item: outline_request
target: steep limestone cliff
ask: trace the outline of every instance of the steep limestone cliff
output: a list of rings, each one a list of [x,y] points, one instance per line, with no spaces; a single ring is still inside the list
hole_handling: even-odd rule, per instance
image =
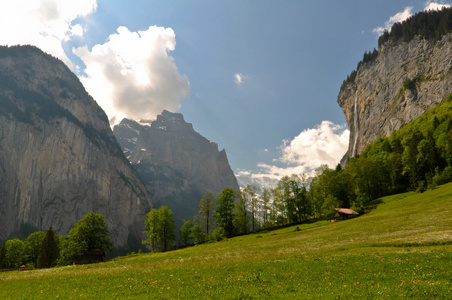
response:
[[[409,42],[399,41],[395,42],[390,40],[381,46],[376,57],[369,62],[361,64],[356,73],[356,77],[344,83],[338,96],[338,103],[344,112],[350,131],[350,136],[348,152],[344,157],[343,162],[359,154],[379,136],[388,135],[419,116],[442,101],[448,95],[452,93],[452,34],[446,34],[439,41],[416,38]]]
[[[112,133],[105,113],[87,93],[78,79],[62,62],[33,47],[24,47],[0,47],[0,239],[5,240],[13,233],[19,231],[24,227],[47,231],[50,225],[59,234],[67,234],[74,224],[91,211],[104,215],[110,231],[110,236],[115,246],[122,247],[132,240],[140,240],[143,228],[143,218],[152,206],[151,200],[139,178],[124,156]]]
[[[160,205],[168,205],[173,211],[178,225],[196,215],[199,210],[199,202],[205,192],[210,191],[215,197],[225,188],[239,189],[237,181],[229,165],[225,150],[218,151],[218,145],[209,141],[194,130],[191,124],[185,122],[182,114],[164,111],[149,125],[141,125],[134,121],[125,119],[117,126],[115,126],[113,131],[125,154],[135,168],[145,184],[153,200]]]

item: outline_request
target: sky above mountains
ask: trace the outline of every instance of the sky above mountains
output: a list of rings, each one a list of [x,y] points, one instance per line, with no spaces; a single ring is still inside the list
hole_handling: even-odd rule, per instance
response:
[[[283,175],[309,173],[322,163],[334,168],[348,148],[349,134],[344,116],[336,101],[342,82],[355,68],[365,52],[377,48],[379,35],[393,24],[426,9],[439,9],[449,2],[388,0],[376,1],[315,1],[293,0],[282,1],[204,0],[183,1],[101,0],[14,0],[0,4],[0,45],[32,44],[61,59],[77,74],[87,90],[104,109],[113,123],[118,122],[124,117],[135,119],[153,119],[165,109],[183,113],[186,121],[192,123],[195,130],[227,151],[229,161],[236,175],[246,175],[258,179],[278,178]]]

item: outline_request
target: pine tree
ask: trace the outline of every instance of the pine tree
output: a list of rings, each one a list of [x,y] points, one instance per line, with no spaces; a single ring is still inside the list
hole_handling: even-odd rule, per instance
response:
[[[41,249],[38,257],[37,264],[38,268],[49,268],[55,266],[58,258],[59,258],[59,251],[58,238],[53,230],[51,226],[46,232],[44,239],[43,238]]]

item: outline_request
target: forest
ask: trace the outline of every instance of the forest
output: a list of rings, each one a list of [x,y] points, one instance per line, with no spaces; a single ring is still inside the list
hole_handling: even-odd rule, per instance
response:
[[[390,30],[385,30],[378,40],[378,46],[379,50],[367,51],[364,53],[363,58],[358,64],[356,69],[351,72],[344,81],[340,89],[342,90],[349,83],[354,82],[359,68],[366,63],[370,62],[377,58],[382,47],[385,43],[390,42],[396,43],[400,41],[405,42],[409,42],[416,38],[426,39],[430,40],[432,39],[436,42],[440,40],[443,36],[452,30],[452,8],[446,8],[439,10],[421,11],[402,22],[394,23]]]

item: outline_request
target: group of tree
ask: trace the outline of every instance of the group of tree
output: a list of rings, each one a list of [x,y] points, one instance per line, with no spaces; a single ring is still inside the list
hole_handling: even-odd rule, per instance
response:
[[[445,7],[440,10],[432,10],[419,12],[402,22],[397,22],[393,24],[390,31],[387,30],[380,36],[378,41],[379,47],[389,40],[397,41],[401,40],[406,42],[410,41],[416,37],[427,39],[435,39],[436,42],[452,29],[452,8]]]
[[[145,232],[146,238],[143,242],[143,244],[150,245],[153,251],[157,251],[161,250],[165,251],[168,250],[172,242],[175,240],[176,236],[174,231],[175,227],[173,217],[173,213],[166,205],[156,209],[152,209],[147,215],[147,219],[145,219],[145,227],[149,230]]]
[[[218,197],[216,202],[208,192],[201,201],[199,215],[192,220],[187,221],[180,230],[181,244],[199,243],[220,237],[229,237],[261,229],[300,223],[313,218],[332,218],[336,207],[351,208],[359,212],[373,200],[386,195],[408,191],[422,192],[429,188],[452,181],[452,96],[448,96],[444,101],[415,120],[388,136],[382,136],[364,150],[360,156],[351,159],[345,167],[338,165],[334,170],[325,165],[318,166],[313,177],[295,175],[282,177],[274,188],[259,190],[254,186],[248,186],[240,192],[235,192],[231,189],[225,189]],[[205,203],[209,203],[207,210]]]
[[[17,238],[8,240],[3,243],[0,248],[0,269],[20,268],[23,265],[34,268],[49,268],[58,265],[66,265],[74,263],[82,251],[93,250],[99,250],[108,251],[112,249],[112,244],[109,238],[107,226],[102,215],[91,212],[82,218],[72,229],[67,236],[58,236],[51,227],[46,231],[39,231],[32,233],[23,241]]]

